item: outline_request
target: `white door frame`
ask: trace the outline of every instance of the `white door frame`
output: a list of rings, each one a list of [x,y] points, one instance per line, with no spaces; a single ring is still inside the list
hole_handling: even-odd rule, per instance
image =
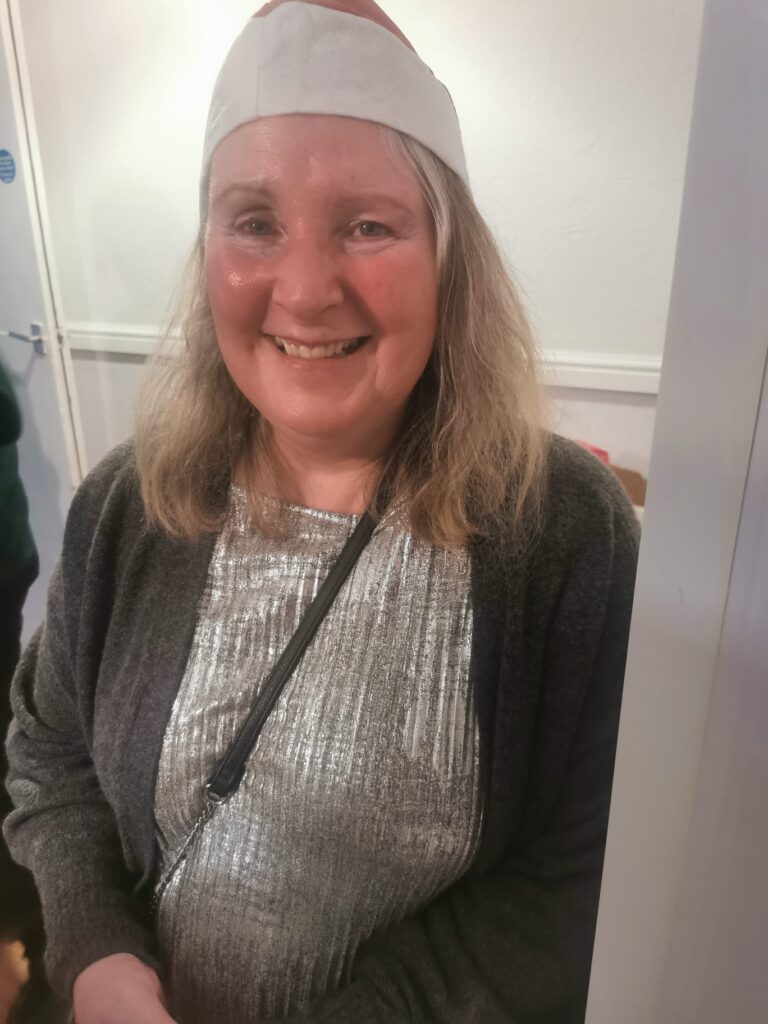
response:
[[[688,843],[697,805],[708,796],[697,789],[716,676],[721,636],[768,355],[768,135],[765,131],[765,98],[768,94],[768,7],[763,0],[707,0],[666,344],[658,406],[629,651],[603,883],[587,1016],[588,1024],[668,1024],[669,954],[676,929],[683,876],[692,854]],[[713,1022],[717,1017],[688,1015],[678,984],[675,1024]],[[762,976],[753,978],[755,989],[765,984]]]
[[[44,304],[44,318],[45,358],[50,359],[58,404],[59,420],[67,451],[69,479],[73,489],[82,481],[85,471],[85,446],[71,357],[63,327],[62,303],[49,224],[48,211],[32,101],[28,67],[21,28],[21,17],[18,0],[0,0],[0,36],[8,65],[13,109],[18,132],[18,150],[16,154],[27,203]],[[30,325],[19,325],[19,330],[26,330]]]

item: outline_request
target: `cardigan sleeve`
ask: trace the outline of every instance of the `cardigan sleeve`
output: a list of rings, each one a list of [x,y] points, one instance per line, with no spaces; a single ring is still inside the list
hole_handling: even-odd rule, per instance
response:
[[[6,741],[10,769],[7,784],[15,808],[7,818],[3,829],[13,857],[32,871],[41,897],[46,935],[46,968],[54,988],[67,998],[77,974],[94,961],[115,952],[130,952],[154,966],[149,932],[130,907],[134,881],[125,865],[114,814],[103,794],[90,754],[88,722],[78,695],[78,675],[82,677],[77,654],[77,638],[84,572],[88,557],[89,523],[99,515],[99,490],[93,483],[83,486],[74,499],[66,529],[62,556],[49,585],[46,620],[24,652],[13,682],[11,699],[14,718]]]
[[[546,636],[541,685],[543,694],[538,726],[544,745],[566,743],[556,797],[545,813],[535,807],[530,814],[537,822],[500,862],[480,876],[466,875],[416,915],[374,935],[356,954],[349,984],[289,1019],[296,1024],[583,1024],[598,903],[636,563],[638,527],[626,500],[619,496],[604,524],[586,532],[561,586]],[[567,739],[546,721],[562,715],[575,723]]]

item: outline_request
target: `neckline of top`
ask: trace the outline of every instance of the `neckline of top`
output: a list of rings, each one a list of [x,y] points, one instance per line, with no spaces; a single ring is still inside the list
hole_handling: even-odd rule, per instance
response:
[[[354,527],[362,517],[362,513],[353,513],[339,512],[309,507],[290,502],[272,496],[262,495],[262,501],[269,505],[279,508],[295,516],[336,525],[348,527]],[[246,490],[239,485],[232,482],[230,486],[230,493],[234,497],[237,508],[241,511],[247,513],[249,504]],[[387,510],[375,528],[375,533],[386,526],[393,525],[401,506],[399,503]]]
[[[266,504],[297,514],[306,516],[310,518],[336,522],[342,524],[353,524],[360,520],[361,513],[352,513],[338,512],[305,506],[290,502],[271,496],[263,495],[261,500]],[[246,490],[237,484],[231,483],[230,489],[236,500],[241,505],[248,506],[248,496]]]

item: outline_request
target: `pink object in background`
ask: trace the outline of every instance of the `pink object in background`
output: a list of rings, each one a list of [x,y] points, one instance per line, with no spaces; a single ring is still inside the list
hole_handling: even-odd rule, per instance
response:
[[[600,448],[582,441],[576,439],[575,443],[579,445],[593,454],[605,464],[609,466],[610,460],[608,452]]]

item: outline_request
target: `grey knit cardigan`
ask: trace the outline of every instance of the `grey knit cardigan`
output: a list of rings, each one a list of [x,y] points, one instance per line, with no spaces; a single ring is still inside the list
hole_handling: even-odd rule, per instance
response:
[[[534,541],[521,548],[508,537],[489,537],[471,546],[471,595],[474,623],[470,676],[479,707],[485,814],[480,850],[467,873],[416,915],[374,934],[357,952],[349,985],[327,995],[290,1021],[342,1024],[475,1024],[575,1024],[584,1018],[604,847],[637,552],[638,526],[630,505],[610,471],[578,447],[556,437],[551,446],[545,523]],[[47,620],[23,655],[14,683],[14,720],[8,739],[9,787],[15,806],[4,827],[13,856],[33,871],[42,897],[48,941],[47,966],[54,985],[65,994],[86,965],[114,952],[128,952],[157,967],[148,898],[158,860],[153,818],[154,784],[165,727],[184,670],[215,537],[183,543],[147,526],[138,490],[133,447],[127,443],[110,454],[87,478],[72,501],[60,562],[50,586]]]

